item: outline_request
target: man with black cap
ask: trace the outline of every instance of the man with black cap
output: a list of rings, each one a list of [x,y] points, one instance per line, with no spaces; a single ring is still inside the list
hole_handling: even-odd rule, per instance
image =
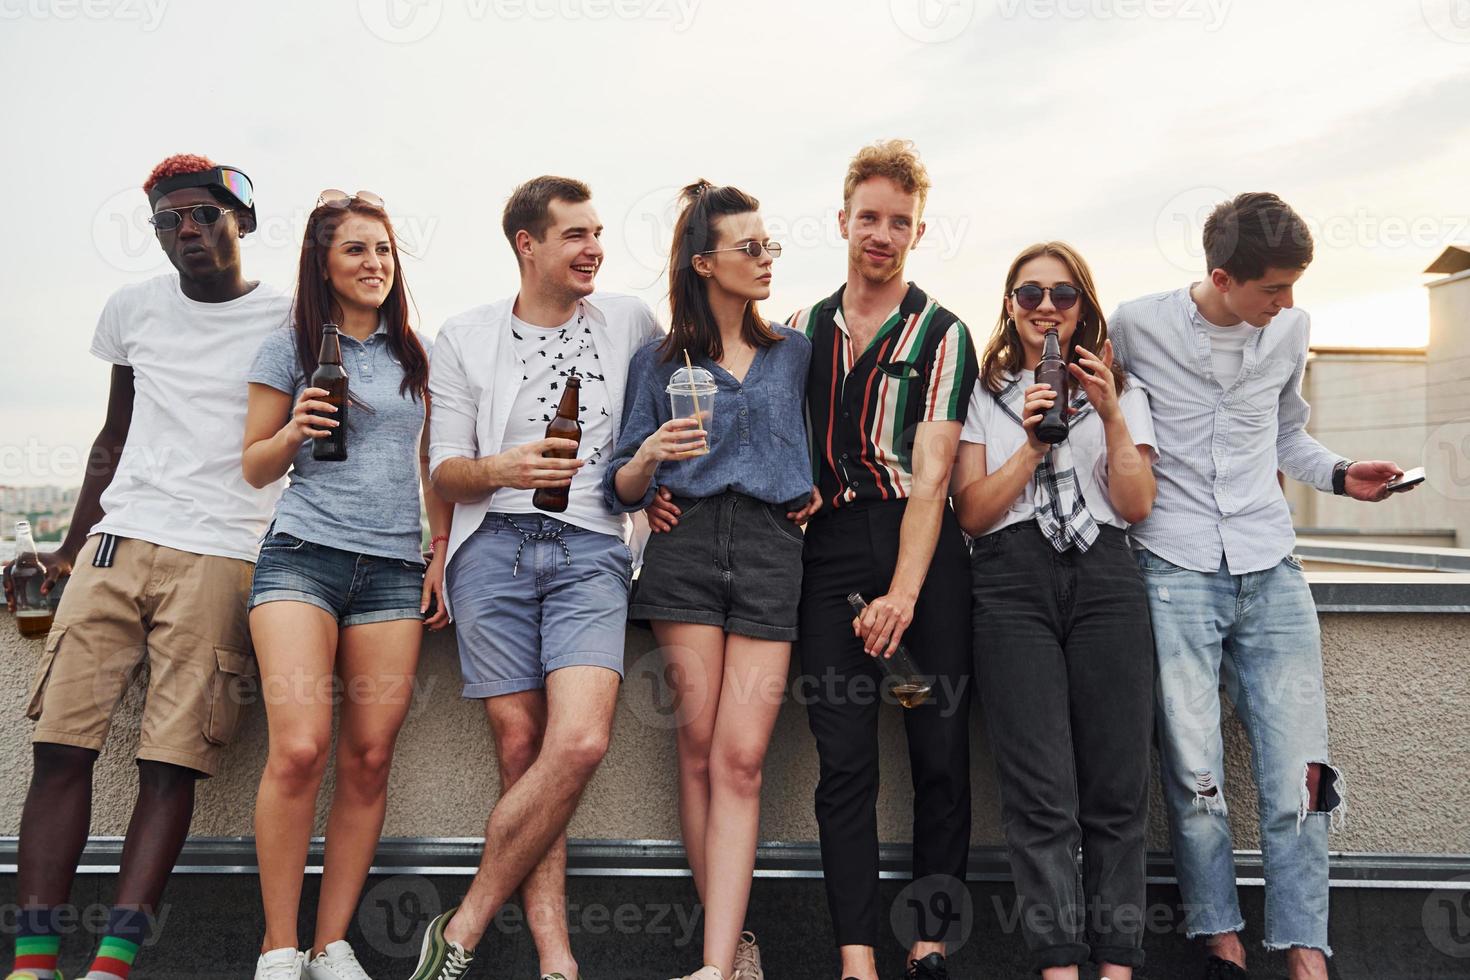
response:
[[[93,769],[121,697],[146,661],[148,681],[137,755],[139,790],[123,849],[116,899],[104,936],[85,977],[126,980],[190,827],[196,780],[214,774],[240,714],[240,677],[254,673],[245,607],[258,545],[281,488],[256,491],[244,481],[238,462],[246,409],[247,371],[267,333],[287,323],[289,297],[242,276],[239,241],[256,227],[252,184],[243,172],[197,156],[179,155],[160,162],[144,184],[159,245],[177,271],[117,290],[100,315],[90,351],[113,366],[106,419],[94,444],[68,536],[57,551],[44,556],[47,592],[59,576],[72,573],[37,670],[26,713],[34,720],[34,767],[21,822],[16,895],[21,910],[12,978],[51,980],[56,974],[61,925],[90,822]]]

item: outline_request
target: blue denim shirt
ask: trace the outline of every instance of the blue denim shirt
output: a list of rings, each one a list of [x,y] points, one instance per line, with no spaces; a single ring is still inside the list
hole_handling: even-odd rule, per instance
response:
[[[733,490],[774,505],[806,500],[812,488],[812,472],[805,416],[805,389],[811,350],[804,334],[773,322],[772,328],[784,339],[758,350],[742,382],[707,358],[693,358],[694,364],[711,372],[717,384],[707,455],[659,464],[645,498],[630,505],[619,500],[614,484],[616,473],[631,460],[644,440],[673,416],[666,388],[674,371],[683,366],[682,356],[666,362],[658,351],[661,339],[644,346],[631,360],[619,443],[603,479],[606,504],[616,512],[637,511],[651,504],[657,486],[664,486],[677,496],[702,498]]]
[[[349,408],[348,460],[337,462],[316,461],[310,439],[299,448],[289,474],[291,480],[277,507],[273,527],[310,542],[356,553],[422,562],[419,471],[420,437],[424,422],[424,401],[398,391],[405,372],[390,351],[385,325],[361,342],[343,333],[339,342],[353,400],[371,407],[371,413],[354,405]],[[293,404],[307,385],[296,352],[293,332],[287,327],[269,335],[257,355],[248,379],[291,395]],[[427,352],[430,342],[416,334]]]

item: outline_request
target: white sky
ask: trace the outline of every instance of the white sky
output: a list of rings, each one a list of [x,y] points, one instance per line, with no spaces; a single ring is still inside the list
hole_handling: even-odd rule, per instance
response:
[[[200,0],[0,0],[0,130],[7,134],[0,192],[3,356],[0,360],[0,483],[74,483],[105,406],[107,367],[85,353],[101,304],[118,286],[168,269],[142,221],[147,205],[137,185],[161,157],[195,151],[244,168],[256,182],[263,231],[246,240],[246,274],[290,290],[303,219],[324,186],[381,193],[416,257],[403,268],[429,335],[450,315],[514,290],[515,264],[499,231],[499,209],[515,182],[548,171],[587,179],[608,232],[600,288],[638,292],[660,309],[674,189],[700,175],[760,197],[769,230],[786,245],[767,312],[778,317],[833,290],[844,277],[844,251],[834,223],[846,161],[861,144],[888,135],[916,139],[934,179],[926,239],[908,273],[985,336],[993,324],[1007,261],[1028,242],[1055,237],[1073,241],[1091,261],[1106,306],[1197,277],[1199,222],[1214,201],[1243,190],[1276,190],[1308,218],[1318,236],[1317,258],[1298,291],[1320,344],[1422,345],[1428,333],[1422,270],[1447,243],[1470,241],[1464,167],[1470,145],[1470,13],[1464,0],[399,0],[222,4]]]

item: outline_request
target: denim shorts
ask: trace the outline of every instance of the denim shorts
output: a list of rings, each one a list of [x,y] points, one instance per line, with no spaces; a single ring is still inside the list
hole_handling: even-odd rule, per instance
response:
[[[632,555],[621,538],[580,528],[547,515],[490,513],[458,550],[446,572],[446,586],[455,621],[465,698],[481,699],[545,687],[545,676],[558,669],[575,666],[601,666],[622,675]]]
[[[802,580],[804,532],[785,517],[789,508],[731,491],[708,498],[674,498],[681,511],[679,522],[670,532],[653,535],[646,545],[643,565],[631,600],[630,617],[634,619],[715,625],[730,633],[773,641],[796,641]]]
[[[297,601],[317,606],[332,615],[342,627],[405,619],[424,619],[421,609],[425,565],[402,559],[361,554],[307,541],[285,532],[271,530],[264,539],[256,565],[248,607],[252,608],[273,601]]]

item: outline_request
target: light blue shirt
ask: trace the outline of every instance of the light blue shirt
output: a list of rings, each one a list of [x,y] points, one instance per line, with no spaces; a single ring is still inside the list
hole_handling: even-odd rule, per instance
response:
[[[1120,364],[1149,389],[1159,460],[1156,465],[1157,497],[1149,517],[1129,529],[1134,543],[1181,567],[1203,572],[1217,572],[1223,560],[1232,575],[1272,568],[1291,552],[1296,539],[1290,512],[1277,478],[1277,471],[1330,493],[1334,466],[1344,458],[1328,450],[1305,431],[1310,409],[1300,392],[1308,351],[1309,317],[1299,309],[1284,309],[1246,341],[1239,376],[1229,380],[1215,377],[1208,325],[1186,288],[1126,301],[1110,317],[1107,329]]]
[[[356,553],[422,562],[419,467],[420,441],[424,420],[424,402],[411,393],[399,394],[404,371],[389,347],[386,325],[362,342],[341,333],[340,346],[353,402],[348,410],[348,459],[338,462],[315,461],[310,439],[299,448],[289,473],[290,482],[277,507],[273,527],[307,541]],[[291,330],[285,327],[270,334],[259,350],[248,380],[290,394],[294,403],[306,386]],[[415,332],[427,353],[430,343]]]
[[[638,511],[651,503],[658,486],[666,486],[674,495],[701,498],[735,491],[774,505],[805,502],[812,489],[812,471],[805,417],[805,393],[812,346],[803,333],[773,322],[772,329],[784,339],[758,350],[743,380],[738,380],[707,357],[692,358],[695,365],[710,371],[718,385],[708,432],[710,453],[689,459],[659,463],[652,483],[642,500],[629,505],[617,498],[615,474],[631,460],[645,439],[673,416],[666,388],[674,371],[684,365],[681,357],[666,361],[658,350],[663,339],[646,344],[631,360],[621,436],[602,482],[607,506],[617,512]]]

